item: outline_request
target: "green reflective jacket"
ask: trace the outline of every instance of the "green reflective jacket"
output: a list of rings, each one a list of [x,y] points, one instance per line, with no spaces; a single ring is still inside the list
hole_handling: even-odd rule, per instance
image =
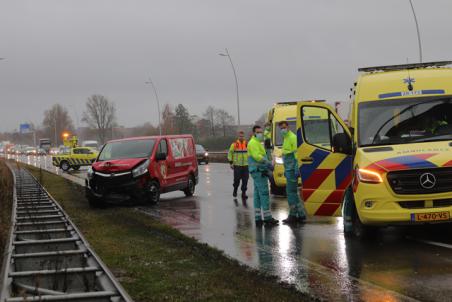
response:
[[[236,142],[232,143],[229,149],[228,156],[228,161],[235,166],[248,166],[247,141],[241,142],[238,139]]]
[[[297,147],[297,137],[293,132],[289,130],[283,137],[284,139],[283,138],[282,154],[285,155],[292,153],[294,153],[294,155],[296,155]]]
[[[267,169],[265,166],[265,162],[263,162],[267,160],[267,155],[264,147],[260,141],[254,136],[250,139],[250,140],[248,144],[248,155],[249,169],[250,173],[252,173],[258,171],[263,171]]]

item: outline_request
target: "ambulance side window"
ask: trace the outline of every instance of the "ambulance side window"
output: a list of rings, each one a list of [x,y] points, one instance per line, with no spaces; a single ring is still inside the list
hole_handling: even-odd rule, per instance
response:
[[[329,116],[330,114],[328,109],[319,107],[304,106],[302,109],[302,117],[304,137],[307,143],[323,149],[331,150],[331,129]]]
[[[79,149],[73,149],[73,154],[82,154],[81,150]]]
[[[333,114],[329,113],[330,118],[331,136],[332,137],[337,134],[340,133],[345,133],[345,131],[341,124],[339,122],[334,116]]]

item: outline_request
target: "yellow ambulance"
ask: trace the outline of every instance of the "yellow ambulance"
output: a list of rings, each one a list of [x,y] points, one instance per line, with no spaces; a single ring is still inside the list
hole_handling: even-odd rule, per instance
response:
[[[267,115],[267,122],[271,124],[272,130],[271,137],[271,142],[273,147],[272,154],[274,165],[273,178],[270,179],[270,188],[271,194],[278,195],[286,195],[286,180],[284,174],[284,169],[282,157],[282,150],[283,138],[278,127],[278,123],[282,121],[287,121],[290,130],[295,133],[297,129],[296,123],[297,109],[297,102],[281,102],[275,104],[269,111]]]
[[[348,127],[329,105],[302,101],[297,104],[298,156],[302,185],[301,192],[309,215],[337,216],[343,214],[344,234],[362,237],[377,226],[408,224],[451,222],[452,208],[452,68],[447,67],[452,61],[361,68],[359,76],[351,91],[351,110]],[[313,115],[326,117],[328,127],[309,127],[309,117]]]

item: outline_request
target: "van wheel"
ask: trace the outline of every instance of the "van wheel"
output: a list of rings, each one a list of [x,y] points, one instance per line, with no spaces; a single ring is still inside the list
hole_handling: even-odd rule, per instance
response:
[[[100,198],[94,196],[86,186],[85,189],[85,195],[88,201],[91,208],[105,208],[106,206],[106,204],[104,200]]]
[[[193,177],[194,176],[190,176],[189,181],[188,179],[188,184],[186,189],[184,189],[184,192],[187,197],[192,196],[194,195],[195,189],[195,181]]]
[[[70,170],[70,166],[68,162],[66,161],[62,161],[60,165],[60,168],[64,171],[66,172]]]
[[[159,185],[157,181],[151,181],[149,185],[149,190],[148,203],[153,205],[158,203],[160,200],[160,190]]]

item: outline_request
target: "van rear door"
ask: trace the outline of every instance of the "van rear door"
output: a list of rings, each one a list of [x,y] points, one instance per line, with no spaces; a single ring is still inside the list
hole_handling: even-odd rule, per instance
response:
[[[341,212],[341,206],[345,189],[350,185],[352,178],[352,158],[350,154],[335,152],[333,143],[338,136],[346,137],[350,141],[350,133],[345,124],[331,107],[323,103],[305,102],[299,102],[297,106],[297,126],[298,148],[297,155],[300,165],[300,173],[302,181],[302,194],[305,206],[309,215],[332,216],[340,216]]]

